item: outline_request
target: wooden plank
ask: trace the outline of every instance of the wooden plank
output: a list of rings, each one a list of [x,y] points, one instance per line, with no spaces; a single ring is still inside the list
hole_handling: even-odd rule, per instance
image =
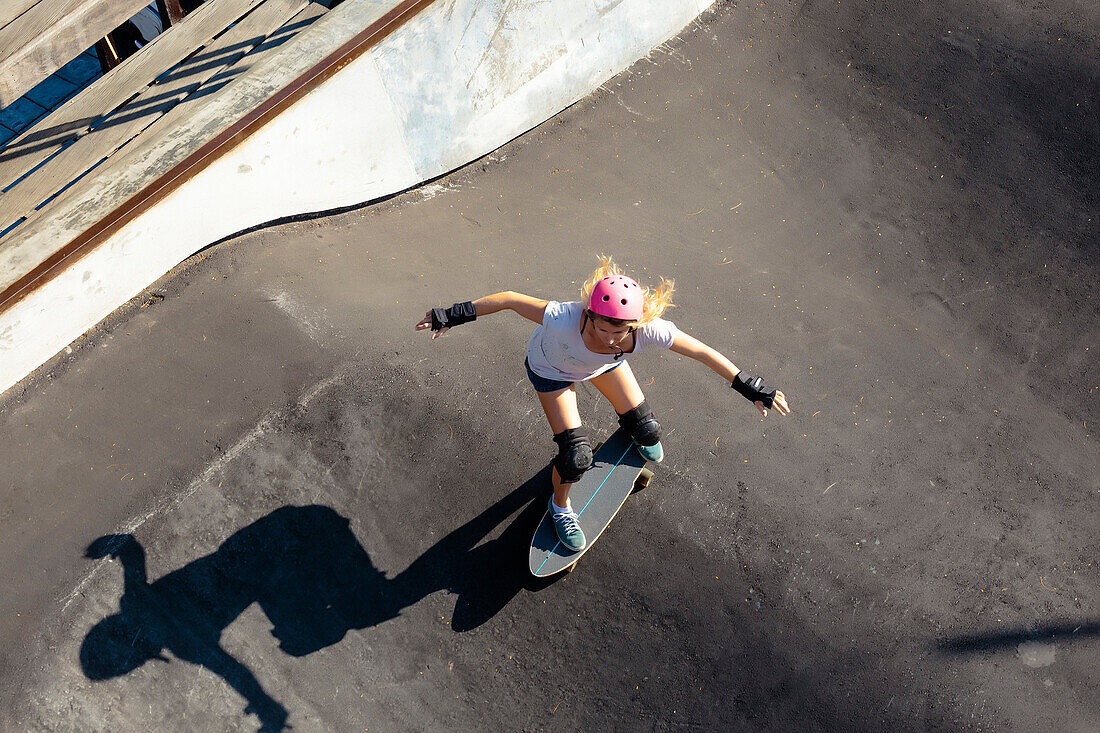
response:
[[[86,0],[40,0],[30,5],[22,12],[0,27],[0,40],[8,45],[0,47],[0,60],[4,60],[20,51],[28,41],[34,39],[34,33],[42,33],[63,16],[76,11]],[[23,39],[23,43],[18,43],[18,39]]]
[[[212,82],[199,89],[196,93],[183,100],[151,125],[144,134],[154,135],[163,130],[175,128],[187,117],[193,114],[196,106],[203,104],[206,96],[226,86],[250,69],[261,63],[266,56],[304,30],[315,20],[327,12],[327,8],[319,3],[303,0],[304,7],[273,32],[260,44],[254,48],[232,66],[219,72]]]
[[[266,0],[221,36],[167,75],[161,82],[149,87],[134,99],[97,124],[95,128],[59,153],[0,195],[0,229],[30,214],[37,206],[103,159],[109,156],[210,79],[243,56],[286,22],[287,18],[306,5],[309,0]]]
[[[0,29],[0,106],[6,106],[131,17],[147,4],[149,0],[62,0],[56,3],[40,2]]]
[[[0,191],[54,153],[63,145],[86,133],[91,124],[136,95],[164,72],[177,64],[224,29],[257,6],[263,0],[209,0],[180,23],[159,35],[139,53],[127,59],[110,73],[98,79],[73,98],[0,150]]]
[[[374,47],[437,0],[402,0],[388,10],[250,112],[113,208],[64,245],[55,250],[22,275],[4,285],[0,293],[0,314],[9,309],[102,244],[121,229],[155,206],[213,163],[354,60]]]
[[[8,24],[16,19],[24,12],[35,4],[39,0],[3,0],[0,4],[0,29],[2,29]]]

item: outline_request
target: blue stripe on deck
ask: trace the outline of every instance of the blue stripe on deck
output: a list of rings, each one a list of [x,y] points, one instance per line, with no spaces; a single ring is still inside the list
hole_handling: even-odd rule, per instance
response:
[[[600,485],[596,490],[582,509],[578,513],[578,518],[583,512],[595,497],[614,471],[620,464],[634,444],[630,444],[614,465],[611,470]],[[557,543],[543,562],[535,572],[536,576],[540,571],[545,564],[561,545],[560,538]]]

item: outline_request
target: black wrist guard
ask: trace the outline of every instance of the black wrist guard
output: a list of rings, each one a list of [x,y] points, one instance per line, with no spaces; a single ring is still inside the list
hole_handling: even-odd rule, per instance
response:
[[[761,377],[749,375],[742,371],[736,375],[731,387],[752,402],[761,401],[766,408],[771,408],[776,391],[767,387]]]
[[[476,320],[476,312],[472,300],[453,304],[449,309],[437,308],[432,308],[432,331],[438,331],[444,328],[449,328]]]

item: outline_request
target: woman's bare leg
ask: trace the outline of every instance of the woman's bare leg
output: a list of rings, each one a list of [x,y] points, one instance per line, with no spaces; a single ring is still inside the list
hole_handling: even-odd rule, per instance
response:
[[[620,366],[591,379],[591,383],[608,399],[617,413],[621,415],[642,404],[645,399],[644,395],[628,363],[624,363]]]
[[[660,427],[651,410],[646,409],[646,415],[640,415],[635,411],[645,403],[645,398],[629,366],[625,364],[590,380],[610,402],[620,417],[620,425],[628,429],[639,453],[645,460],[659,463],[663,460],[664,452],[660,442]]]
[[[569,429],[580,428],[582,424],[577,403],[577,397],[575,385],[558,391],[546,393],[538,393],[539,400],[544,410],[552,431],[555,435]],[[568,507],[568,496],[572,483],[563,483],[555,466],[552,470],[552,482],[554,493],[554,503],[559,507]]]

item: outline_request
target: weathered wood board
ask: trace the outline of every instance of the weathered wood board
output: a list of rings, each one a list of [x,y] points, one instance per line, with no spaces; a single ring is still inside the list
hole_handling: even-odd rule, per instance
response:
[[[0,107],[6,106],[131,17],[148,4],[148,0],[41,0],[0,29]]]
[[[6,187],[54,153],[63,145],[87,132],[90,125],[139,93],[166,70],[170,69],[259,4],[263,0],[209,0],[181,22],[158,36],[139,52],[96,81],[35,125],[8,143],[0,153],[0,189]]]
[[[68,147],[62,150],[0,196],[0,230],[23,218],[29,218],[36,207],[151,125],[208,81],[252,50],[308,4],[308,0],[266,0],[215,41],[168,75],[159,83],[149,87],[131,102],[122,107]]]

